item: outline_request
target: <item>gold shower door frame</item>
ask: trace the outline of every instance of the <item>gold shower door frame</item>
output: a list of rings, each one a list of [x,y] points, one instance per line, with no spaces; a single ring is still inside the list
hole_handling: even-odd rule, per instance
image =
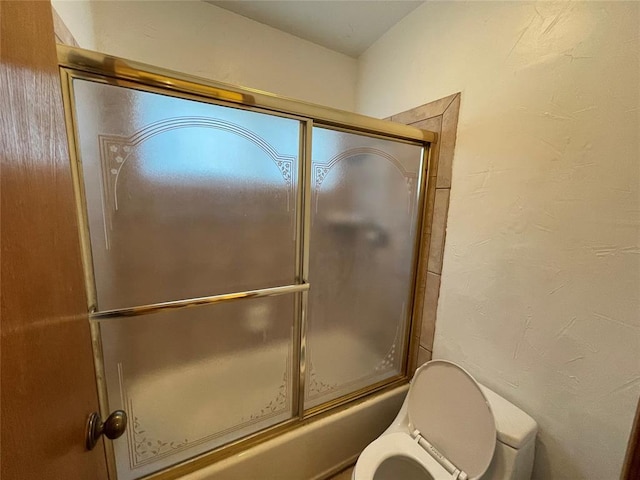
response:
[[[70,155],[79,225],[95,366],[101,414],[104,418],[109,415],[99,320],[117,316],[136,316],[160,311],[286,294],[296,294],[296,310],[293,338],[297,343],[293,345],[293,407],[292,418],[145,477],[157,480],[174,478],[198,469],[283,433],[301,426],[310,419],[330,414],[368,395],[389,390],[407,383],[412,360],[417,353],[418,345],[416,334],[422,314],[413,310],[421,293],[418,287],[419,267],[427,256],[427,246],[421,241],[425,227],[426,196],[430,147],[436,140],[435,133],[335,109],[302,102],[251,89],[233,86],[73,47],[57,45],[65,112],[65,119],[70,148]],[[104,311],[96,311],[96,295],[86,202],[79,151],[77,127],[74,123],[75,106],[72,79],[87,80],[185,99],[241,109],[294,119],[301,122],[298,179],[295,254],[296,284]],[[422,155],[417,182],[417,210],[415,242],[413,248],[410,289],[404,338],[405,351],[401,373],[304,411],[308,306],[311,205],[311,158],[312,130],[314,126],[422,146]],[[104,442],[110,478],[116,478],[115,455],[111,442]]]

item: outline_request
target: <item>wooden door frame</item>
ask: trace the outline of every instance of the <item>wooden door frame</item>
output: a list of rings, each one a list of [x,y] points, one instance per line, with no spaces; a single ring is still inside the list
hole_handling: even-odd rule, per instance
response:
[[[86,451],[84,444],[85,425],[89,413],[98,409],[98,404],[79,239],[69,159],[51,7],[49,1],[3,1],[0,5],[0,165],[1,226],[0,343],[0,413],[2,417],[0,477],[5,480],[107,479],[106,463],[102,441],[94,451]]]

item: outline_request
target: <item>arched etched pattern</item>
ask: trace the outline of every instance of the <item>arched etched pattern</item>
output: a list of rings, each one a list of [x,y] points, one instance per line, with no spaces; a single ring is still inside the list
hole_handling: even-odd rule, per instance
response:
[[[295,247],[297,227],[298,158],[300,150],[300,121],[262,112],[229,107],[83,80],[74,80],[75,114],[83,188],[87,204],[86,222],[90,239],[95,298],[91,298],[93,307],[100,311],[295,283],[296,267]]]
[[[418,176],[416,172],[410,172],[405,167],[396,157],[381,149],[370,147],[360,147],[348,149],[334,156],[327,163],[314,163],[313,172],[313,202],[316,213],[322,184],[326,177],[334,166],[340,162],[360,155],[373,155],[384,159],[391,163],[405,179],[407,187],[407,205],[410,214],[414,213],[410,209],[415,206],[412,200],[416,192]]]
[[[310,408],[401,373],[411,280],[411,262],[417,222],[417,194],[421,163],[421,147],[353,134],[317,128],[314,132],[314,151],[312,163],[312,211],[310,280],[314,287],[310,294],[310,307],[307,343],[307,372],[305,394],[305,407]]]
[[[273,162],[280,172],[288,190],[288,208],[293,194],[294,184],[292,176],[293,167],[296,156],[280,154],[264,139],[248,129],[234,123],[221,119],[202,117],[178,117],[159,121],[148,125],[128,137],[105,135],[99,135],[100,154],[102,169],[103,197],[103,212],[106,224],[105,233],[105,241],[108,250],[110,244],[109,237],[109,232],[112,228],[112,218],[113,212],[118,210],[118,197],[117,193],[118,183],[121,171],[131,157],[144,142],[154,137],[173,130],[200,127],[209,128],[232,133],[254,144],[266,153]]]
[[[364,154],[376,155],[385,159],[392,163],[408,181],[414,181],[417,177],[417,173],[408,171],[400,161],[394,156],[383,150],[372,147],[359,147],[348,149],[339,153],[325,163],[318,162],[314,163],[314,184],[316,191],[320,188],[322,183],[330,169],[339,162],[348,158]]]

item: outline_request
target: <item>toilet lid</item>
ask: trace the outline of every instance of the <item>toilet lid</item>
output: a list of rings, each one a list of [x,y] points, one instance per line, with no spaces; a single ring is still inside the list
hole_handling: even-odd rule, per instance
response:
[[[494,418],[489,405],[477,382],[464,370],[456,364],[442,360],[433,360],[420,367],[415,374],[408,395],[408,414],[411,425],[442,454],[459,469],[465,472],[470,479],[478,478],[488,469],[494,453],[496,441],[496,431]]]

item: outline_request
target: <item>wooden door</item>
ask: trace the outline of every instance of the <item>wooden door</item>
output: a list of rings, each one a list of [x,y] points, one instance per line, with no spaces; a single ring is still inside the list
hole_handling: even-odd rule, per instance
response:
[[[1,392],[0,405],[2,424],[0,441],[1,453],[0,477],[4,480],[99,480],[107,478],[103,441],[91,452],[84,449],[84,432],[87,415],[98,408],[79,243],[52,21],[51,7],[48,1],[0,1],[0,108],[1,282]]]

